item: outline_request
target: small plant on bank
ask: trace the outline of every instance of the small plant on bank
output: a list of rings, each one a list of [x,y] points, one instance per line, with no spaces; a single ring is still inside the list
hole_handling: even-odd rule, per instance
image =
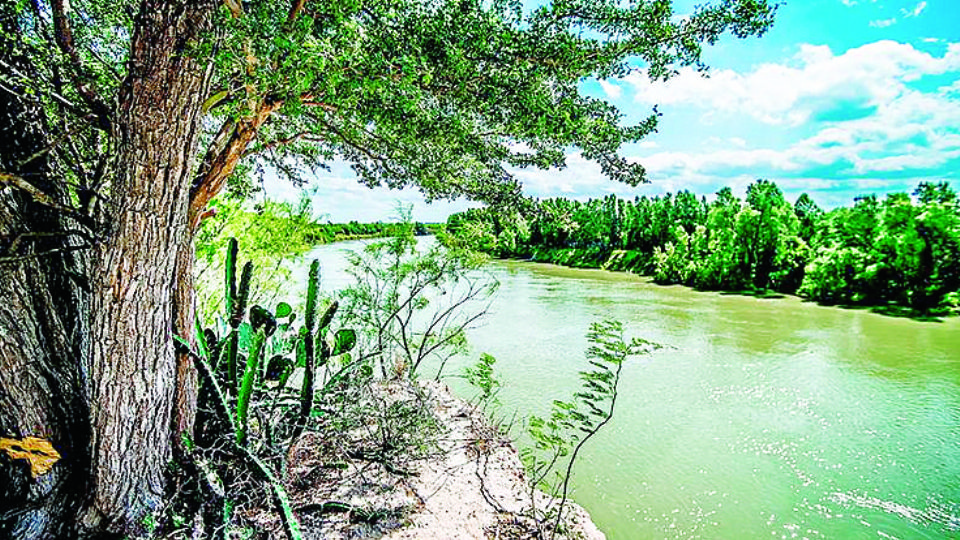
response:
[[[501,387],[501,383],[496,377],[494,369],[496,359],[491,355],[483,353],[475,364],[464,369],[464,377],[471,386],[477,389],[480,392],[476,398],[476,405],[484,412],[486,412],[487,406],[491,406],[495,407],[499,406],[499,401],[497,397]]]
[[[341,292],[344,321],[361,329],[358,350],[362,357],[376,358],[381,377],[387,379],[416,378],[427,363],[436,366],[435,379],[440,379],[448,359],[466,351],[466,330],[486,313],[489,299],[498,286],[498,282],[480,269],[487,257],[474,252],[435,245],[425,249],[419,249],[408,207],[399,211],[403,222],[394,238],[369,244],[360,252],[350,254],[348,271],[354,278],[355,284]]]
[[[336,374],[342,379],[347,370],[358,365],[348,354],[357,341],[353,329],[332,330],[332,323],[338,309],[338,302],[331,302],[321,309],[319,292],[320,272],[319,261],[313,261],[309,274],[305,313],[301,325],[295,329],[296,315],[288,304],[280,303],[273,312],[257,305],[247,308],[254,265],[246,262],[237,280],[238,243],[230,238],[227,249],[224,278],[224,311],[219,327],[201,330],[198,322],[195,348],[188,339],[178,338],[181,351],[192,358],[200,376],[200,389],[195,437],[183,436],[184,466],[192,470],[199,480],[193,501],[183,502],[183,511],[198,506],[201,516],[193,516],[206,537],[224,537],[231,528],[238,494],[253,489],[259,484],[266,487],[282,519],[287,537],[293,540],[301,538],[300,527],[282,483],[283,456],[306,427],[315,410],[315,397],[329,388],[334,379],[330,378],[322,389],[317,386],[317,370],[336,361],[342,366]],[[171,516],[171,522],[186,521],[182,516]],[[297,384],[293,384],[295,374],[300,375]]]
[[[620,378],[623,364],[628,358],[649,353],[659,349],[660,345],[638,338],[626,339],[622,324],[611,319],[592,324],[587,336],[590,346],[585,354],[592,369],[579,372],[582,386],[571,401],[554,400],[550,418],[531,416],[528,421],[528,433],[534,445],[521,450],[521,457],[529,475],[533,517],[537,524],[540,536],[554,538],[560,531],[569,494],[569,483],[578,457],[585,444],[599,432],[613,417],[618,395]],[[552,498],[545,508],[537,508],[535,490],[542,490]]]

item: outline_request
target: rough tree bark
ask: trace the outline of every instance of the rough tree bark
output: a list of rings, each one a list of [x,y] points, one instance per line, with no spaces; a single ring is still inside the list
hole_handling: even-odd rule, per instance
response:
[[[32,475],[27,461],[0,453],[0,537],[55,538],[135,535],[142,531],[144,518],[164,497],[164,472],[181,429],[191,429],[196,374],[175,356],[173,332],[188,334],[192,326],[192,228],[188,216],[191,184],[195,174],[203,99],[209,88],[209,70],[189,52],[209,28],[216,4],[209,1],[172,2],[144,0],[135,23],[128,73],[110,129],[118,148],[116,175],[112,179],[96,242],[80,250],[86,239],[68,232],[77,228],[70,218],[14,188],[0,191],[0,295],[4,300],[0,305],[0,438],[38,437],[50,441],[62,457],[48,474]],[[20,167],[22,160],[45,146],[39,108],[0,91],[0,108],[12,116],[4,124],[14,145],[4,146],[0,171],[20,175],[55,201],[63,197],[63,188],[41,158]]]
[[[0,189],[0,374],[0,437],[19,440],[32,436],[50,442],[59,452],[61,458],[50,472],[35,479],[28,462],[0,451],[0,538],[70,538],[76,528],[72,525],[88,481],[89,424],[78,362],[82,355],[81,338],[84,333],[85,296],[79,285],[86,265],[82,251],[75,250],[86,241],[70,232],[79,228],[76,223],[22,190]],[[43,111],[36,101],[5,91],[0,92],[0,141],[0,169],[28,180],[55,203],[65,204],[64,192],[52,178],[53,172],[46,155],[36,155],[45,145]],[[15,53],[14,7],[6,2],[0,8],[0,61],[26,75],[35,73],[28,59]]]
[[[93,501],[82,521],[87,528],[125,532],[138,527],[140,519],[162,501],[164,467],[171,457],[178,371],[173,338],[178,302],[179,278],[189,273],[191,230],[188,220],[189,197],[199,140],[202,103],[209,85],[207,68],[189,55],[189,48],[208,28],[213,11],[213,2],[168,2],[144,1],[132,41],[129,75],[122,92],[117,124],[120,135],[118,172],[108,213],[111,221],[105,241],[96,247],[96,265],[92,276],[89,391],[94,489]]]

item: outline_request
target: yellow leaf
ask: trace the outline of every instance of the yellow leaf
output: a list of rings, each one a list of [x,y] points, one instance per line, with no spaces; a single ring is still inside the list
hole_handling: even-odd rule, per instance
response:
[[[0,438],[0,450],[4,451],[13,459],[23,459],[29,462],[32,476],[36,478],[49,472],[61,456],[53,447],[51,443],[45,439],[34,437],[27,437],[23,439]]]

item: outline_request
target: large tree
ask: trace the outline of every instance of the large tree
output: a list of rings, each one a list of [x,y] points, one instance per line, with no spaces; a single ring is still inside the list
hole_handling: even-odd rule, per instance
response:
[[[656,112],[635,126],[622,125],[620,112],[609,103],[580,94],[583,79],[616,77],[641,68],[651,79],[667,78],[683,65],[701,66],[701,47],[728,33],[741,37],[761,34],[771,25],[774,9],[764,0],[723,0],[678,15],[668,0],[562,0],[525,11],[518,0],[349,0],[345,1],[267,0],[139,0],[0,0],[0,110],[5,111],[0,166],[0,438],[0,537],[35,538],[138,535],[147,516],[164,498],[164,470],[182,433],[191,431],[198,383],[189,361],[176,355],[173,335],[189,336],[193,323],[192,236],[206,207],[232,177],[268,166],[294,179],[337,158],[349,162],[364,185],[417,186],[430,198],[465,196],[505,203],[520,193],[511,168],[564,166],[565,152],[575,146],[612,178],[634,184],[644,181],[644,168],[617,155],[618,148],[655,130]]]

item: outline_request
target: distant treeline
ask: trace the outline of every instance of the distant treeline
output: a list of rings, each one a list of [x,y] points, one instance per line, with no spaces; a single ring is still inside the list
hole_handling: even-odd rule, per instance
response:
[[[523,212],[505,212],[486,207],[452,215],[447,224],[450,241],[500,257],[518,257],[569,265],[629,270],[653,276],[658,283],[677,283],[708,290],[773,291],[795,294],[827,304],[903,305],[925,313],[955,311],[960,303],[960,203],[948,183],[920,183],[912,195],[896,192],[881,200],[872,195],[855,198],[853,206],[824,211],[805,193],[791,205],[773,181],[759,180],[748,187],[745,201],[735,197],[730,187],[721,189],[712,203],[687,191],[655,197],[638,197],[631,201],[612,196],[583,202],[561,198],[534,201]]]
[[[409,226],[404,224],[376,222],[368,223],[361,223],[354,220],[347,223],[314,223],[310,225],[307,234],[309,239],[314,243],[319,244],[351,239],[378,237],[394,237],[401,231],[401,227]],[[419,236],[434,234],[438,229],[440,224],[428,224],[417,222],[414,225],[414,235]]]

